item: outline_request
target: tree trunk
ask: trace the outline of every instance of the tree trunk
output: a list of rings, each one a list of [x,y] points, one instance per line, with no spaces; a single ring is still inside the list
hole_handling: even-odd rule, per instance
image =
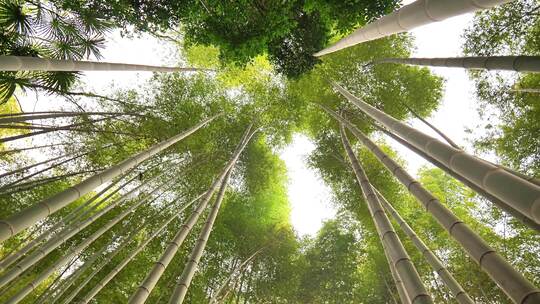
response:
[[[355,97],[335,83],[333,87],[366,114],[420,150],[439,161],[449,168],[507,204],[537,223],[540,223],[540,187],[524,179],[518,177],[490,163],[447,145],[438,140],[410,127]]]
[[[379,191],[372,185],[373,189],[375,189],[376,194],[383,206],[393,217],[397,222],[404,232],[411,240],[415,246],[422,254],[428,263],[441,278],[459,304],[474,304],[474,302],[455,279],[438,258],[424,243],[416,234],[413,230]]]
[[[15,214],[4,220],[0,221],[0,242],[5,240],[16,234],[26,228],[30,227],[38,221],[59,210],[80,197],[91,191],[100,185],[123,173],[164,150],[193,133],[213,120],[217,117],[217,115],[203,121],[186,131],[171,138],[161,142],[148,149],[129,158],[87,179],[75,186],[69,188],[37,204]]]
[[[100,290],[118,274],[134,257],[139,253],[156,237],[165,229],[168,224],[176,218],[188,207],[203,197],[206,194],[204,193],[198,196],[183,207],[176,213],[172,216],[165,222],[148,238],[134,250],[108,274],[86,295],[84,297],[79,303],[88,303],[94,296],[98,294]]]
[[[252,126],[250,125],[243,136],[232,157],[226,165],[220,175],[212,184],[209,189],[205,194],[202,202],[198,205],[196,209],[190,216],[186,222],[173,238],[158,261],[157,261],[140,286],[130,298],[128,302],[131,304],[138,303],[144,303],[154,287],[181,245],[197,221],[201,213],[205,210],[207,205],[217,188],[228,172],[235,164],[244,148]]]
[[[381,242],[387,250],[388,257],[402,281],[408,296],[412,303],[432,303],[431,298],[424,286],[421,279],[390,222],[374,192],[369,180],[354,153],[347,138],[343,125],[341,123],[340,132],[343,146],[347,154],[357,181],[361,188],[364,199],[366,201]]]
[[[433,216],[438,222],[467,252],[486,272],[515,303],[526,304],[540,303],[540,291],[510,265],[494,250],[488,245],[464,223],[460,220],[437,199],[403,169],[351,123],[336,113],[323,106],[326,111],[336,119],[347,126],[347,127],[383,164],[408,190],[411,194],[415,196],[422,204]]]
[[[83,61],[67,60],[52,59],[24,56],[0,56],[0,71],[84,71],[141,71],[164,72],[178,72],[201,71],[207,71],[208,69],[187,68],[175,67],[169,67],[142,65],[117,63]]]
[[[451,67],[478,70],[506,70],[520,72],[532,72],[536,73],[540,72],[540,56],[486,56],[484,57],[468,57],[446,58],[388,58],[378,59],[373,62],[374,64],[385,63],[391,63],[413,65],[437,67]]]
[[[381,38],[395,34],[408,31],[420,26],[440,21],[463,14],[485,9],[501,4],[512,1],[513,0],[483,0],[480,5],[477,1],[470,0],[460,1],[436,0],[425,1],[423,0],[418,0],[410,4],[404,6],[399,9],[372,22],[356,30],[333,45],[322,50],[313,55],[317,57],[350,47],[357,44]]]

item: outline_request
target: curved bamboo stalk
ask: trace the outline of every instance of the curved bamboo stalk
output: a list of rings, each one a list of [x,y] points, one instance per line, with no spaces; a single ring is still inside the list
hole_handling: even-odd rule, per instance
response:
[[[0,191],[5,190],[3,189],[8,188],[32,177],[55,168],[71,161],[82,157],[94,152],[112,147],[114,144],[108,144],[101,147],[82,153],[77,154],[74,156],[37,171],[30,174],[24,176],[14,181],[4,185],[0,186]],[[4,176],[12,175],[35,167],[44,164],[63,158],[72,154],[73,153],[67,153],[60,156],[30,165],[13,171],[7,172]]]
[[[354,96],[338,85],[334,83],[335,88],[344,96],[366,114],[386,127],[411,144],[478,186],[537,223],[540,223],[540,187],[501,168],[467,153],[449,146],[440,141],[412,128],[362,101]]]
[[[168,224],[178,217],[184,210],[203,197],[206,193],[202,193],[194,199],[184,206],[176,213],[174,214],[167,220],[148,238],[142,243],[134,250],[121,262],[115,266],[115,268],[109,273],[87,294],[77,303],[85,304],[87,303],[100,292],[103,287],[104,287],[136,256],[156,237],[168,226]],[[80,289],[72,293],[64,302],[66,304],[74,298],[80,290]]]
[[[141,71],[164,72],[179,72],[202,71],[209,71],[209,69],[188,68],[176,67],[153,66],[147,65],[128,64],[103,62],[81,61],[52,59],[24,56],[0,56],[0,70],[3,71]]]
[[[104,208],[80,223],[75,224],[74,227],[70,227],[62,231],[53,237],[28,256],[24,258],[13,268],[0,276],[0,287],[4,286],[40,260],[44,258],[51,252],[69,239],[71,238],[88,226],[117,206],[121,203],[131,198],[131,196],[145,184],[142,184],[128,192],[116,201]],[[168,184],[170,180],[157,187],[149,193],[143,201]]]
[[[156,191],[152,191],[146,198],[142,199],[122,212],[109,222],[101,227],[89,237],[85,238],[83,242],[73,248],[70,249],[68,253],[64,255],[61,259],[41,273],[31,282],[24,287],[16,294],[7,301],[6,304],[15,304],[19,302],[27,296],[31,292],[42,282],[55,272],[57,268],[61,267],[67,263],[105,233],[106,232],[144,203],[152,203],[164,194],[163,192],[153,199],[148,198]],[[168,185],[168,181],[166,183],[162,185]],[[158,187],[157,190],[162,187]]]
[[[0,124],[5,124],[22,122],[34,120],[50,119],[55,118],[75,117],[84,116],[98,115],[102,116],[109,115],[117,115],[115,116],[122,115],[139,116],[141,115],[131,113],[111,112],[60,112],[58,113],[34,114],[28,115],[28,113],[20,113],[23,115],[19,115],[11,117],[0,118]]]
[[[111,119],[111,117],[104,117],[106,118],[97,119],[86,122],[77,123],[63,126],[56,127],[52,127],[40,128],[43,129],[39,131],[26,134],[21,134],[8,137],[0,138],[0,143],[4,143],[14,141],[16,140],[30,137],[44,134],[56,131],[62,131],[67,130],[65,131],[71,130],[77,127],[86,125],[90,123],[94,123],[102,121]]]
[[[536,73],[540,72],[540,56],[486,56],[480,57],[466,57],[444,58],[388,58],[378,59],[373,62],[374,64],[385,63],[390,63],[425,66],[440,67],[461,68],[479,70],[506,70],[520,72],[532,72]]]
[[[517,271],[507,262],[491,247],[448,209],[436,198],[402,168],[350,122],[326,107],[322,106],[329,114],[348,128],[362,144],[368,148],[383,164],[408,190],[426,209],[449,234],[453,238],[457,241],[473,260],[475,260],[481,267],[515,303],[526,304],[540,303],[540,291],[525,278],[522,274]]]
[[[429,161],[433,164],[461,182],[470,188],[474,191],[485,197],[494,204],[498,207],[511,215],[522,223],[526,225],[530,228],[540,232],[540,224],[536,223],[516,210],[506,204],[497,198],[486,192],[482,189],[461,176],[447,167],[445,165],[434,159],[396,135],[381,127],[376,124],[374,124],[375,127],[393,139],[424,158]]]
[[[402,281],[404,288],[411,303],[432,303],[432,300],[425,287],[414,265],[410,259],[398,236],[395,232],[382,206],[374,192],[368,178],[359,161],[353,151],[346,134],[342,123],[340,126],[340,133],[343,146],[347,154],[357,181],[362,191],[363,197],[367,204],[380,239],[387,249],[388,257]]]
[[[461,304],[474,304],[474,302],[446,268],[440,260],[416,234],[414,231],[405,221],[381,193],[372,185],[372,187],[383,206],[392,216],[396,221],[415,246],[422,254],[428,263],[439,276],[451,292],[453,297]]]
[[[34,224],[38,221],[45,218],[60,209],[104,183],[132,168],[162,151],[188,136],[215,119],[218,115],[212,117],[201,122],[184,132],[159,143],[150,148],[131,157],[87,179],[80,183],[34,205],[17,213],[6,219],[0,221],[0,242],[4,241],[24,229]]]
[[[202,201],[193,212],[182,227],[168,244],[159,260],[155,263],[153,267],[136,291],[132,295],[128,301],[129,304],[136,304],[144,303],[157,283],[163,273],[181,245],[197,221],[200,215],[205,209],[217,188],[229,170],[233,167],[247,143],[246,141],[252,126],[250,125],[247,129],[229,161],[225,166],[218,178],[214,181],[205,194]]]
[[[84,217],[106,201],[121,189],[138,177],[136,176],[121,185],[105,197],[92,207],[83,212],[83,209],[89,206],[106,192],[120,182],[121,179],[132,171],[128,171],[117,180],[109,185],[85,202],[61,219],[51,227],[20,249],[9,254],[0,261],[0,271],[4,270],[21,257],[33,249],[44,240],[49,239],[49,237],[59,229],[66,227],[69,223]]]
[[[511,0],[464,0],[460,1],[438,0],[418,0],[410,4],[404,6],[399,9],[372,22],[356,30],[351,34],[340,40],[335,44],[320,51],[313,55],[317,57],[350,47],[357,44],[377,39],[410,30],[420,26],[444,20],[448,18],[463,14],[493,7],[505,3],[513,1]]]

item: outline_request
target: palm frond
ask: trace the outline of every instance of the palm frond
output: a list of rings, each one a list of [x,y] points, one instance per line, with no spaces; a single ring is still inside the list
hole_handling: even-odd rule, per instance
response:
[[[68,91],[71,86],[76,82],[81,73],[75,72],[41,72],[35,74],[36,83],[43,87],[50,88],[51,93],[60,93]]]
[[[24,6],[23,2],[18,0],[4,0],[0,2],[0,26],[7,30],[23,34],[29,34],[33,33],[34,18],[31,16],[32,10],[28,7]]]

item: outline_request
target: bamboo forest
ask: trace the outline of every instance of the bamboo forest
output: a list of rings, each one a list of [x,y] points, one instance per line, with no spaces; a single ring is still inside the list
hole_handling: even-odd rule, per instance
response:
[[[71,303],[206,303],[219,304],[278,303],[330,304],[365,303],[486,303],[540,304],[540,0],[181,0],[0,0],[0,303],[66,304]]]

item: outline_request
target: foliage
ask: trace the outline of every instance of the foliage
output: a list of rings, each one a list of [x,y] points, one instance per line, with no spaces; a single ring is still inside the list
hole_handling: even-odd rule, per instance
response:
[[[540,143],[538,139],[540,111],[539,105],[540,95],[536,92],[527,92],[523,89],[537,89],[540,85],[540,78],[534,74],[509,75],[508,73],[484,72],[477,71],[470,74],[475,83],[477,96],[479,101],[478,110],[484,119],[481,125],[475,126],[485,134],[475,137],[474,142],[477,149],[483,152],[494,151],[506,165],[534,176],[539,176]],[[538,2],[531,0],[521,0],[509,3],[501,7],[477,13],[472,26],[466,31],[464,36],[466,40],[463,49],[466,54],[486,56],[493,55],[540,55],[540,15]]]
[[[5,0],[0,2],[0,55],[27,56],[45,58],[79,60],[93,56],[97,59],[101,59],[101,50],[104,46],[104,34],[112,27],[109,23],[98,16],[96,12],[86,11],[77,13],[60,10],[54,5],[48,1],[14,0]],[[0,103],[7,102],[14,93],[17,87],[25,89],[43,90],[50,94],[66,93],[75,83],[80,74],[72,72],[0,72]]]

